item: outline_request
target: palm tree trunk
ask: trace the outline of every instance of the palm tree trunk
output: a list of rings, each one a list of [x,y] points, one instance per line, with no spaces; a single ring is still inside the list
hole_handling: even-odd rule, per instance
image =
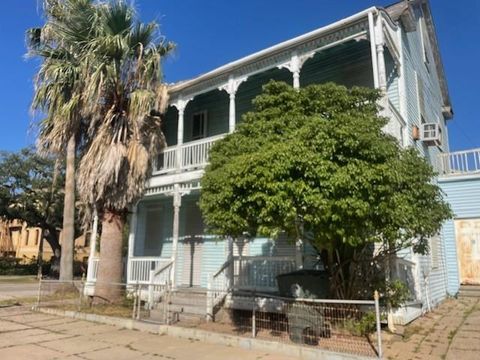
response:
[[[102,230],[100,242],[100,259],[95,290],[95,295],[111,302],[116,301],[120,298],[122,288],[118,284],[122,282],[123,267],[122,264],[122,250],[123,230],[125,222],[125,217],[124,212],[109,209],[105,209],[102,219]]]
[[[73,279],[73,261],[74,239],[75,198],[75,160],[76,140],[74,135],[72,135],[67,144],[66,168],[65,189],[62,237],[60,267],[60,280],[68,281]]]

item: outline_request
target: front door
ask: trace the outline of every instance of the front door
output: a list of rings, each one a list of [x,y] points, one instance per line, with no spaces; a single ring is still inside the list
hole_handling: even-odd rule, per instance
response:
[[[202,257],[203,243],[203,239],[195,237],[186,237],[183,242],[183,260],[182,283],[181,285],[190,287],[197,286],[201,285]]]
[[[203,242],[204,244],[204,224],[202,219],[200,210],[197,204],[198,200],[198,196],[187,196],[182,199],[181,216],[181,232],[180,236],[182,256],[182,261],[181,265],[182,269],[179,286],[189,286],[187,287],[201,286],[202,274]]]
[[[460,276],[460,280],[462,284],[473,284],[480,285],[480,218],[477,219],[455,220],[455,228],[458,260]]]

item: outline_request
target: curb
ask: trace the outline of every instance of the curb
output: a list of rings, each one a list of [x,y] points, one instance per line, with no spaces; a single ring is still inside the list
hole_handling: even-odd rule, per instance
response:
[[[248,338],[196,329],[186,328],[168,325],[155,324],[129,319],[71,311],[67,311],[55,309],[41,308],[33,306],[31,310],[42,313],[66,317],[98,323],[110,325],[132,330],[136,330],[161,335],[166,335],[179,338],[198,341],[218,345],[237,347],[249,350],[267,351],[295,357],[304,360],[370,360],[375,358],[343,353],[339,353],[318,349],[309,348],[271,341],[252,338]]]

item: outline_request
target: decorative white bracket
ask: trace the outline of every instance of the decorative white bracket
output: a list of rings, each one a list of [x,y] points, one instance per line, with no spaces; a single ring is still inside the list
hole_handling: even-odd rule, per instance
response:
[[[236,118],[235,97],[237,91],[241,83],[247,80],[249,76],[238,77],[240,78],[235,78],[231,75],[229,78],[227,83],[217,88],[221,91],[225,90],[229,95],[229,132],[232,133],[235,129]]]
[[[177,138],[177,147],[183,144],[184,121],[184,112],[187,105],[193,98],[194,97],[186,98],[185,98],[181,96],[171,103],[173,107],[177,108],[178,112]]]
[[[281,64],[277,66],[278,69],[287,68],[293,75],[293,86],[296,90],[300,88],[300,73],[301,69],[306,61],[314,56],[316,52],[313,51],[302,55],[298,55],[297,52],[293,52],[291,58],[288,62]]]

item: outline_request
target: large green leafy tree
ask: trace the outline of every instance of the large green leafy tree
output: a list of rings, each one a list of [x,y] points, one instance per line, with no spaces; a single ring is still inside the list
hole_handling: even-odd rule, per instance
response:
[[[0,152],[0,218],[8,220],[20,220],[26,222],[29,226],[42,228],[42,234],[44,238],[52,248],[55,259],[58,260],[60,256],[59,229],[61,228],[62,220],[64,173],[56,165],[54,160],[37,155],[32,149],[26,148],[17,153],[5,152]]]
[[[303,239],[305,231],[313,235],[312,243],[324,251],[323,261],[331,272],[335,295],[343,297],[362,296],[361,291],[370,291],[367,286],[357,287],[360,276],[379,274],[377,266],[370,266],[373,257],[372,244],[380,244],[382,259],[388,259],[401,249],[413,246],[416,252],[428,253],[428,238],[438,233],[443,221],[451,216],[449,206],[443,201],[441,191],[432,181],[434,173],[431,167],[415,150],[400,148],[396,140],[381,130],[388,120],[379,116],[378,100],[380,95],[376,90],[357,88],[350,89],[332,84],[308,86],[297,91],[284,83],[271,82],[264,87],[264,93],[254,100],[255,110],[245,115],[236,132],[215,144],[210,153],[210,163],[202,180],[201,208],[207,225],[218,234],[234,237],[264,235],[275,237],[284,231],[294,239]]]

